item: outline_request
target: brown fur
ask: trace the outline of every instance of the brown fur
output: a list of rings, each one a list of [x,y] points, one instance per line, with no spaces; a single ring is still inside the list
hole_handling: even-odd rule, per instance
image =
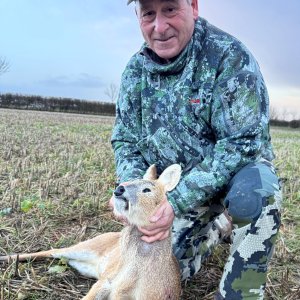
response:
[[[142,180],[136,180],[125,185],[124,198],[115,196],[115,208],[114,213],[118,216],[122,216],[128,219],[130,225],[125,227],[121,232],[113,233],[104,233],[92,239],[78,244],[68,248],[56,249],[34,253],[18,255],[19,260],[50,257],[58,258],[63,257],[68,259],[70,265],[84,275],[99,279],[83,299],[87,300],[102,299],[115,300],[119,299],[150,300],[180,299],[180,278],[178,264],[172,252],[171,237],[149,244],[141,240],[141,234],[137,227],[149,224],[149,219],[159,206],[166,192],[172,190],[178,183],[181,171],[179,165],[172,165],[164,171],[162,175],[157,180],[155,166],[150,167]],[[17,255],[0,257],[0,261],[6,261],[10,259],[16,259]]]

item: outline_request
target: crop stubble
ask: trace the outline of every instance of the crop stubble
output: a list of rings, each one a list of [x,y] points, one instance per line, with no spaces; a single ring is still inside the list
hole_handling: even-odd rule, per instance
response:
[[[101,232],[119,230],[122,226],[113,218],[107,206],[115,182],[113,158],[110,142],[110,137],[114,119],[109,117],[0,109],[0,254],[36,251],[53,247],[64,247],[95,236]],[[300,182],[300,131],[275,128],[271,132],[277,157],[276,164],[284,183],[284,208],[282,213],[283,223],[268,278],[267,299],[300,299],[299,269],[300,257],[299,236],[300,210],[299,206],[300,194],[299,190]],[[94,282],[85,278],[66,266],[64,261],[47,260],[43,262],[36,262],[0,264],[0,299],[80,299]],[[221,245],[213,256],[205,264],[197,276],[185,285],[182,299],[211,299],[221,274],[228,247]],[[61,265],[62,273],[50,273],[51,266]]]

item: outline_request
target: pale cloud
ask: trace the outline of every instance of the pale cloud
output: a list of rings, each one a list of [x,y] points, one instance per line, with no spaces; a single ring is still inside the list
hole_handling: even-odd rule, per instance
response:
[[[275,109],[279,116],[285,119],[291,120],[292,119],[299,119],[300,117],[300,87],[298,88],[292,87],[294,88],[284,88],[286,89],[275,87],[271,85],[270,84],[269,89],[270,101],[271,107]]]
[[[82,74],[74,75],[63,75],[52,77],[42,80],[39,82],[40,84],[52,87],[74,87],[79,88],[77,87],[92,88],[100,88],[104,86],[104,84],[101,78],[97,76],[92,75],[85,73],[80,73]]]
[[[287,1],[277,0],[268,0],[260,1],[258,0],[246,1],[203,0],[199,1],[200,11],[200,15],[206,17],[210,22],[233,35],[242,41],[254,55],[260,66],[269,91],[271,105],[279,111],[285,112],[290,111],[289,115],[294,114],[300,115],[300,42],[299,35],[300,23],[299,12],[300,4],[299,0],[291,0]]]
[[[22,91],[33,94],[70,96],[86,99],[105,99],[105,87],[112,83],[118,84],[123,70],[129,59],[140,47],[143,41],[134,10],[134,5],[126,5],[126,0],[109,1],[99,0],[45,0],[41,1],[35,0],[0,0],[0,35],[2,39],[0,56],[6,56],[11,63],[11,71],[1,78],[1,92]],[[271,103],[280,107],[289,107],[293,110],[298,109],[300,98],[300,38],[299,0],[253,0],[249,1],[231,0],[199,0],[199,14],[215,25],[240,39],[251,51],[259,62],[270,93]]]

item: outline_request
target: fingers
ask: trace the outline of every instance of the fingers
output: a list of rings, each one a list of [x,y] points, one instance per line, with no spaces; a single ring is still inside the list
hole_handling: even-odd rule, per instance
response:
[[[161,231],[156,234],[151,236],[147,236],[145,235],[141,237],[142,240],[148,243],[153,243],[153,242],[162,240],[168,238],[170,234],[170,230],[169,229],[165,231]]]
[[[165,212],[166,208],[166,206],[162,204],[157,210],[155,214],[150,218],[150,222],[155,223],[160,219],[162,218]]]
[[[163,202],[163,203],[158,209],[154,215],[150,218],[150,222],[152,222],[153,223],[149,225],[138,229],[143,233],[142,240],[146,242],[151,243],[155,241],[162,240],[170,236],[170,229],[172,225],[174,218],[174,213],[173,209],[167,200]]]
[[[150,219],[151,220],[149,221],[154,223],[158,221],[165,213],[166,207],[167,209],[169,204],[170,205],[166,196],[165,196],[161,203],[161,204],[155,213]]]
[[[145,226],[140,229],[146,233],[144,234],[149,234],[152,232],[156,233],[156,230],[165,230],[171,227],[172,225],[173,219],[173,215],[171,214],[167,214],[169,215],[164,214],[158,221],[147,226]]]
[[[155,224],[145,227],[138,227],[139,231],[145,235],[152,236],[150,235],[155,235],[160,232],[171,229],[169,224],[160,225],[155,223]]]
[[[157,210],[153,216],[151,217],[149,221],[153,223],[156,223],[161,219],[172,215],[173,217],[174,215],[173,209],[167,200],[167,198],[165,197],[162,202],[162,203]]]
[[[153,223],[145,227],[144,228],[148,230],[153,230],[160,227],[164,228],[165,227],[171,227],[175,216],[174,213],[173,209],[170,204],[166,201],[162,206],[158,208],[157,212],[150,218],[150,222],[152,222]]]

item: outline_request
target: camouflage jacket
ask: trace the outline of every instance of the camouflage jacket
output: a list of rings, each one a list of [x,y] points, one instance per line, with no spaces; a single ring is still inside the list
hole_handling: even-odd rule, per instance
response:
[[[170,62],[164,63],[144,44],[139,52],[132,57],[123,73],[121,87],[117,107],[116,121],[112,137],[112,143],[115,154],[117,176],[121,182],[141,177],[149,165],[156,164],[159,173],[172,163],[180,163],[184,171],[179,185],[172,191],[168,193],[168,199],[178,217],[211,199],[228,184],[233,175],[246,164],[264,158],[272,161],[273,155],[269,133],[269,115],[268,111],[269,101],[267,91],[257,63],[245,46],[238,40],[210,24],[206,20],[198,18],[192,38],[180,55]]]

